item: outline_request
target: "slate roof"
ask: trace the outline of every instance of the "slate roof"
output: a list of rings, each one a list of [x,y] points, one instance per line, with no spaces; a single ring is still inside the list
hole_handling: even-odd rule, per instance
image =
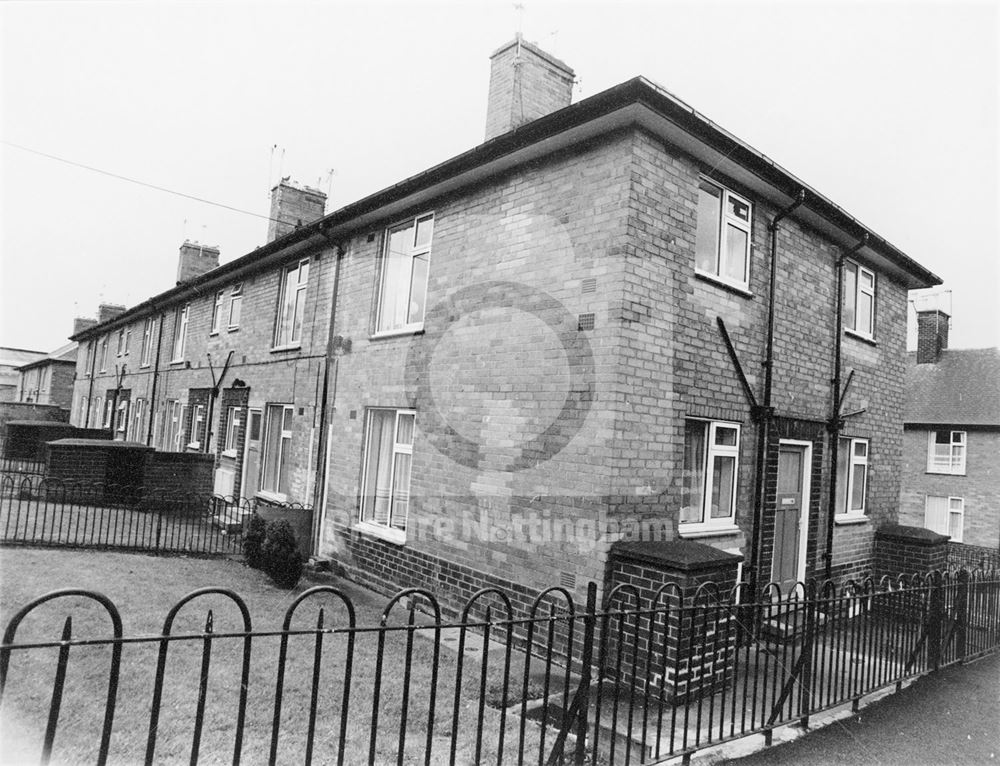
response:
[[[52,362],[67,362],[75,364],[78,346],[77,342],[69,342],[41,358],[22,365],[18,369],[22,371],[28,369]]]
[[[962,425],[1000,428],[1000,348],[943,350],[937,363],[916,364],[916,352],[909,353],[907,358],[906,391],[907,396],[904,418],[905,425],[923,424]]]

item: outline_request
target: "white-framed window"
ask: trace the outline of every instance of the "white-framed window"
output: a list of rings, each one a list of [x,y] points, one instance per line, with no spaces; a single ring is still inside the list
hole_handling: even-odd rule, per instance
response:
[[[283,270],[282,281],[274,339],[274,348],[293,346],[300,343],[304,316],[306,292],[309,273],[309,260],[305,259]]]
[[[752,205],[748,200],[703,177],[699,184],[697,216],[695,264],[696,271],[735,286],[746,289],[749,281],[752,221]]]
[[[216,294],[213,309],[210,334],[218,334],[223,312],[224,300],[225,295],[224,291],[218,291]]]
[[[142,429],[145,416],[145,400],[142,398],[136,398],[132,404],[132,411],[127,438],[130,441],[140,441],[142,438]]]
[[[144,321],[140,358],[140,366],[149,366],[151,359],[152,343],[155,318],[149,317]]]
[[[79,416],[79,425],[82,426],[86,423],[89,406],[90,403],[88,397],[82,395],[80,399]]]
[[[227,407],[224,443],[223,451],[235,457],[238,448],[238,444],[240,429],[242,423],[240,407]]]
[[[680,532],[735,526],[735,517],[740,438],[740,425],[736,423],[691,419],[685,420],[684,457]]]
[[[121,357],[126,353],[126,332],[125,328],[121,328],[118,333],[117,348],[116,356]]]
[[[422,329],[425,311],[434,220],[432,213],[409,220],[386,231],[382,261],[376,325],[376,332],[416,331]]]
[[[94,364],[96,353],[96,342],[92,340],[88,342],[86,350],[85,362],[84,377],[91,377],[94,368]]]
[[[191,425],[189,431],[189,438],[188,447],[196,449],[201,448],[201,441],[203,437],[203,431],[205,420],[206,406],[199,404],[193,405]]]
[[[128,400],[121,400],[117,407],[116,432],[124,438],[126,434],[128,426],[129,404]]]
[[[964,515],[964,498],[958,497],[942,497],[927,495],[925,499],[925,528],[950,537],[953,542],[963,542]]]
[[[839,442],[838,454],[837,499],[836,514],[844,516],[864,516],[866,509],[866,498],[869,458],[869,439],[842,437]]]
[[[966,431],[938,430],[928,433],[928,447],[927,472],[960,475],[966,475],[966,447],[967,435]]]
[[[93,427],[98,427],[102,420],[101,421],[103,410],[101,397],[94,397],[92,404],[92,412],[91,423],[93,423]]]
[[[101,345],[100,358],[100,372],[105,372],[107,368],[107,364],[109,341],[109,337],[107,335],[103,337]]]
[[[398,409],[370,409],[367,414],[360,513],[361,522],[393,530],[401,542],[405,535],[410,499],[410,482],[415,420],[415,411]]]
[[[228,323],[228,329],[233,330],[239,327],[241,319],[241,313],[243,297],[243,282],[233,285],[230,295]]]
[[[874,272],[852,261],[845,261],[843,271],[843,321],[845,329],[867,338],[874,338],[876,276]]]
[[[105,403],[102,426],[104,428],[112,428],[112,421],[114,413],[114,399],[108,398]]]
[[[293,419],[294,409],[293,405],[271,404],[266,406],[265,417],[265,427],[261,481],[261,490],[286,497],[290,494],[290,473]]]
[[[161,433],[161,449],[176,452],[182,451],[184,443],[184,425],[187,409],[187,405],[175,399],[171,399],[166,402],[164,413],[164,426]]]
[[[189,304],[176,308],[172,351],[172,357],[171,361],[175,362],[184,360],[184,356],[189,315]]]

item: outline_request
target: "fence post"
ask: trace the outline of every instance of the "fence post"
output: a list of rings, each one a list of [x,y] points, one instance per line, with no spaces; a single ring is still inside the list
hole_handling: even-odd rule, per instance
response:
[[[580,697],[580,704],[577,721],[577,737],[574,758],[574,763],[581,766],[586,763],[586,739],[588,728],[588,716],[593,657],[593,647],[595,635],[597,604],[597,586],[595,582],[590,581],[587,588],[587,598],[584,619],[584,630],[581,661],[581,679],[578,693]]]
[[[812,685],[813,658],[815,638],[815,629],[817,618],[816,611],[818,607],[818,593],[814,582],[810,581],[805,588],[806,607],[804,633],[802,648],[802,666],[800,678],[800,692],[799,711],[801,715],[800,721],[803,728],[808,728],[811,708],[813,702]]]
[[[928,645],[928,666],[934,670],[939,670],[941,659],[941,641],[944,622],[944,583],[940,572],[935,571],[930,574],[929,606],[927,627]]]
[[[957,657],[960,662],[964,662],[967,652],[967,633],[968,617],[969,583],[970,576],[967,569],[963,568],[958,571],[957,579],[958,583],[955,604],[955,628]]]

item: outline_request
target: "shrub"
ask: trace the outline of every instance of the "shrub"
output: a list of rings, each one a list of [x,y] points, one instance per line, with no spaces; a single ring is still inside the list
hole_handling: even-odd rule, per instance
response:
[[[303,564],[297,546],[291,525],[285,520],[272,521],[267,525],[265,542],[263,548],[263,568],[278,586],[284,588],[292,588],[299,582],[303,569]]]
[[[264,567],[263,548],[265,541],[267,524],[259,514],[253,513],[249,520],[247,528],[242,540],[242,548],[246,565],[259,570]]]

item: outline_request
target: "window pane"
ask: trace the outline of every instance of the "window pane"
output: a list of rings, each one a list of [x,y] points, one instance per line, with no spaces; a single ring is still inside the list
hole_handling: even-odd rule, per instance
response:
[[[947,445],[950,444],[950,431],[935,431],[935,444],[943,444]]]
[[[309,270],[309,262],[306,261],[301,263],[298,268],[297,284],[301,286],[306,284],[308,280]]]
[[[949,523],[948,516],[948,498],[932,496],[927,496],[925,502],[925,528],[929,529],[940,534],[948,534]]]
[[[408,318],[408,323],[415,323],[423,321],[424,313],[427,282],[428,264],[428,256],[425,254],[412,258],[412,272]]]
[[[854,446],[854,455],[857,457],[863,458],[867,457],[868,447],[867,442],[861,441],[857,441]]]
[[[404,414],[399,416],[398,423],[398,429],[396,437],[396,443],[402,445],[411,445],[413,441],[414,415],[410,414]]]
[[[698,269],[712,273],[718,273],[718,263],[721,209],[721,190],[714,186],[703,182],[699,188],[699,197],[697,213],[696,246],[696,259],[695,264]]]
[[[405,531],[408,511],[411,458],[410,454],[396,454],[395,459],[395,467],[393,475],[393,484],[391,526]]]
[[[292,342],[301,340],[301,331],[304,317],[305,301],[305,289],[298,289],[295,294],[295,305],[294,318],[292,327],[291,338]]]
[[[728,197],[728,207],[730,215],[744,221],[749,221],[749,205],[741,200],[730,194]]]
[[[857,267],[852,264],[845,264],[843,271],[843,322],[846,329],[856,329],[857,287]]]
[[[737,442],[737,429],[729,427],[717,426],[715,430],[715,444],[722,446],[736,446]]]
[[[395,426],[395,411],[373,410],[370,414],[368,442],[366,446],[365,481],[362,502],[362,519],[379,524],[386,524],[389,519],[389,499],[391,494],[390,483],[392,463],[393,433]]]
[[[837,466],[837,498],[836,513],[842,513],[847,511],[847,505],[848,484],[849,478],[848,469],[850,458],[851,443],[850,439],[841,439],[839,444]]]
[[[715,456],[713,470],[713,483],[711,513],[711,518],[722,518],[729,517],[732,513],[733,488],[735,477],[735,456]]]
[[[852,511],[860,511],[864,509],[864,495],[867,466],[859,464],[854,466],[853,480],[851,496],[851,505],[850,507]]]
[[[408,240],[409,227],[391,234],[388,251],[383,261],[382,293],[379,316],[379,329],[386,330],[399,328],[405,326],[408,313],[409,293],[412,259],[405,250]]]
[[[684,462],[680,522],[701,522],[702,517],[705,477],[706,431],[709,424],[697,421],[687,421],[685,427]]]
[[[281,443],[283,407],[267,407],[267,424],[265,436],[266,442],[264,446],[264,465],[262,479],[262,489],[273,492],[278,490],[279,456]]]
[[[862,292],[858,296],[857,319],[857,330],[869,334],[873,332],[873,299],[871,295]]]
[[[727,253],[723,276],[735,281],[742,282],[746,280],[746,265],[748,237],[746,232],[729,224],[727,228]]]
[[[414,241],[415,247],[422,247],[427,246],[431,242],[433,226],[433,217],[428,217],[417,221],[416,230]]]
[[[951,448],[951,467],[957,470],[960,470],[964,464],[964,452],[965,448],[961,446],[955,446]]]
[[[963,525],[963,516],[961,512],[951,512],[949,515],[949,525],[947,534],[956,542],[960,542],[962,539]]]

